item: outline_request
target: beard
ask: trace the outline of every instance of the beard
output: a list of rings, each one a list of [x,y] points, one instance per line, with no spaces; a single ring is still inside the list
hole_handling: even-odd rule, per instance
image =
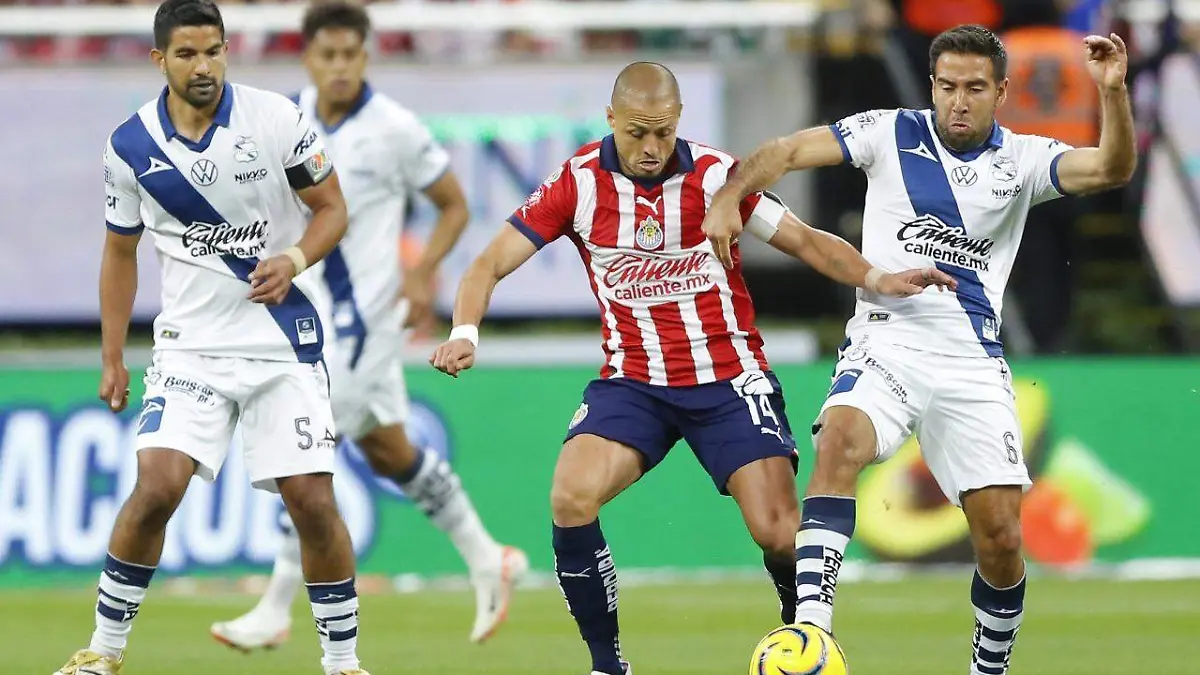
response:
[[[222,89],[221,82],[214,78],[201,78],[190,81],[186,84],[181,86],[171,83],[171,89],[182,99],[194,108],[206,108],[221,97]],[[212,85],[207,87],[198,87],[205,84]]]
[[[969,133],[954,131],[950,129],[947,123],[937,120],[935,125],[944,145],[959,152],[969,151],[981,145],[990,135],[993,128],[990,124],[981,130],[973,131]]]

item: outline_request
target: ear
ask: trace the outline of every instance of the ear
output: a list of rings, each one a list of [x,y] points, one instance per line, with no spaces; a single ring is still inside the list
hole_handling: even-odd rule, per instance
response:
[[[166,74],[165,56],[162,51],[155,48],[150,51],[150,59],[160,70],[164,74]]]
[[[611,105],[606,106],[606,116],[607,122],[610,128],[615,131],[615,118],[613,110]]]
[[[998,90],[997,107],[1002,106],[1006,100],[1007,96],[1007,88],[1010,80],[1006,78],[998,84],[997,89]]]

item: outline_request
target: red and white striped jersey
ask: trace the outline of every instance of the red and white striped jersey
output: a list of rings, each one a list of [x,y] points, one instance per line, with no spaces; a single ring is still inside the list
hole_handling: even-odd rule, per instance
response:
[[[602,320],[603,347],[606,357],[601,377],[624,377],[654,385],[686,386],[732,379],[746,371],[767,371],[762,339],[754,325],[755,312],[742,274],[737,244],[732,248],[734,267],[726,270],[713,254],[701,226],[712,197],[737,163],[728,153],[680,139],[664,174],[653,179],[628,178],[621,172],[613,136],[583,147],[534,191],[508,221],[540,248],[563,235],[574,241],[589,275]],[[761,193],[749,196],[740,208],[746,231],[765,240],[770,239],[787,210],[775,197]]]

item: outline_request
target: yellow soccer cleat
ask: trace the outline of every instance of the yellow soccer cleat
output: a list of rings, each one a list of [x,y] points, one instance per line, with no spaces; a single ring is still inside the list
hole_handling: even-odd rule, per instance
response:
[[[123,662],[123,656],[116,658],[108,657],[86,649],[82,649],[76,652],[65,665],[51,675],[119,675]]]

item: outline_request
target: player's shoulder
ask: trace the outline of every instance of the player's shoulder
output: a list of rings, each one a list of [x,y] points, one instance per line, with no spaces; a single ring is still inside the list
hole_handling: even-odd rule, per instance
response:
[[[587,170],[598,172],[606,170],[601,166],[600,157],[604,141],[603,139],[584,144],[578,147],[575,152],[559,165],[555,172],[555,176],[560,175],[563,170]]]
[[[896,120],[902,117],[920,118],[925,116],[925,111],[905,108],[880,108],[860,111],[841,118],[835,125],[840,129],[851,127],[862,130],[868,130],[879,127],[885,127],[895,124]]]
[[[236,83],[230,83],[233,97],[232,105],[239,119],[259,124],[278,124],[281,118],[298,122],[303,114],[300,106],[285,94]]]
[[[698,163],[711,165],[715,163],[730,168],[738,162],[739,158],[733,154],[710,145],[691,140],[679,139],[682,143],[677,143],[677,151],[685,150],[694,164]]]
[[[147,102],[113,129],[106,139],[106,153],[114,154],[127,163],[131,160],[130,155],[149,149],[147,143],[153,143],[153,139],[151,129],[158,127],[158,113],[159,99],[157,97]]]
[[[1012,147],[1015,153],[1024,156],[1049,155],[1055,155],[1072,147],[1057,139],[1033,134],[1022,134],[1014,132],[1006,127],[1000,127],[1004,137],[1004,144]]]

